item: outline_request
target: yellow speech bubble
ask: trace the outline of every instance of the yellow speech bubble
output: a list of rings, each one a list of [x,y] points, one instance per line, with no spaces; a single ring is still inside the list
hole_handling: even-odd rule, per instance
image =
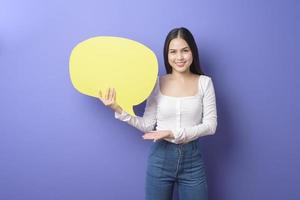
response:
[[[133,106],[142,103],[150,94],[154,87],[158,74],[158,64],[156,56],[149,48],[138,42],[125,38],[117,37],[104,36],[100,37],[93,37],[82,42],[75,46],[70,55],[69,68],[71,81],[74,87],[81,93],[90,96],[98,98],[98,93],[100,89],[103,94],[110,87],[116,88],[117,102],[128,114],[134,115]]]

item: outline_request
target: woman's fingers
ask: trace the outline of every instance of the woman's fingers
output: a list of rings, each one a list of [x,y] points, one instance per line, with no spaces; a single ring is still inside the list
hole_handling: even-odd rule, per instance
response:
[[[108,89],[108,94],[107,98],[108,102],[111,98],[111,88]]]
[[[112,101],[113,101],[113,97],[114,89],[112,88],[108,88],[110,89],[109,94],[109,100]]]
[[[113,90],[114,89],[110,88],[108,90],[108,97],[107,99],[110,103],[112,101],[113,95]]]
[[[100,100],[104,103],[105,100],[102,95],[102,91],[100,90],[99,89],[98,96],[99,100]]]
[[[112,99],[115,103],[116,100],[116,93],[115,88],[113,88],[113,92]]]
[[[107,100],[108,94],[108,90],[106,90],[104,98],[106,99],[104,100]]]
[[[99,90],[98,95],[99,98],[102,98],[102,94],[101,90]]]
[[[99,98],[105,105],[109,105],[115,102],[116,98],[116,92],[114,88],[108,88],[105,93],[103,97],[103,95],[101,90],[99,90],[98,95]]]
[[[116,98],[116,92],[114,88],[111,88],[110,90],[109,97],[109,101],[114,102]]]
[[[111,88],[108,88],[108,93],[107,100],[110,100],[111,90]]]
[[[143,136],[144,139],[156,139],[158,135],[157,133],[151,132],[147,132],[149,133],[145,133]]]
[[[145,139],[152,140],[156,141],[160,139],[167,138],[169,136],[169,132],[167,131],[154,131],[152,132],[148,132],[143,135],[144,140]]]

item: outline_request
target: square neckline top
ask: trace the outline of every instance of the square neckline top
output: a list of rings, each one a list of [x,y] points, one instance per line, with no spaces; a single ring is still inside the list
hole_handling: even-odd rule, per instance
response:
[[[197,85],[198,86],[197,89],[197,93],[195,95],[183,96],[174,96],[166,95],[161,92],[160,83],[160,77],[158,77],[158,93],[160,96],[169,98],[174,99],[180,99],[191,98],[195,98],[199,96],[200,94],[200,89],[202,89],[202,86],[200,80],[202,75],[201,74],[198,78]]]

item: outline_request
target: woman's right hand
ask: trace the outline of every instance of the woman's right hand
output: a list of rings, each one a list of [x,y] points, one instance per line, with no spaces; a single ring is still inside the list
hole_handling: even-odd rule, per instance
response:
[[[101,90],[99,90],[99,98],[105,106],[107,106],[112,107],[116,102],[116,93],[114,88],[111,89],[110,87],[105,93],[104,97]]]
[[[117,104],[116,99],[116,92],[114,88],[109,88],[105,93],[104,97],[102,94],[102,92],[103,91],[99,90],[99,98],[105,106],[107,106],[111,108],[115,111],[117,112],[121,112],[122,111],[119,105]]]

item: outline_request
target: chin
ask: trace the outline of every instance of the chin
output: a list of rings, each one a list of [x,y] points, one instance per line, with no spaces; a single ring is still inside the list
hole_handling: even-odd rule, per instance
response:
[[[185,71],[189,71],[189,69],[187,68],[178,68],[180,69],[176,68],[175,71],[182,73],[187,72]]]

